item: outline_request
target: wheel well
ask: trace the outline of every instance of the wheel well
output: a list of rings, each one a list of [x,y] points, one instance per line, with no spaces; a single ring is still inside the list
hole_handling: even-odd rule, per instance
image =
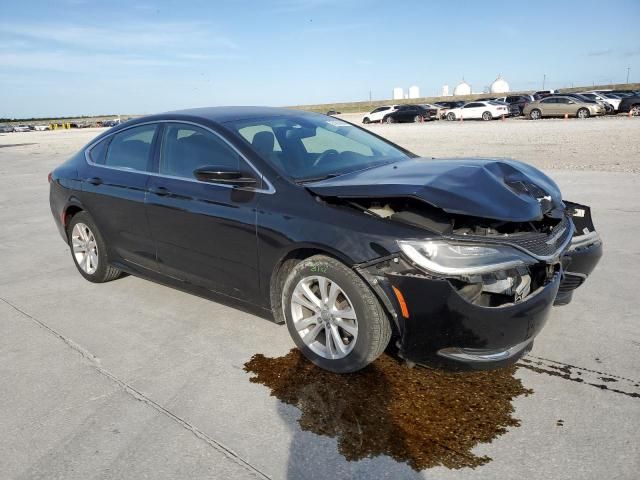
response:
[[[68,225],[72,217],[83,210],[82,208],[76,205],[71,205],[64,210],[64,215],[63,219],[65,228]]]
[[[273,315],[276,323],[284,323],[284,317],[281,310],[282,287],[286,277],[295,264],[305,259],[315,255],[325,255],[340,260],[330,253],[321,249],[313,248],[298,248],[287,253],[274,268],[270,280],[270,302]]]

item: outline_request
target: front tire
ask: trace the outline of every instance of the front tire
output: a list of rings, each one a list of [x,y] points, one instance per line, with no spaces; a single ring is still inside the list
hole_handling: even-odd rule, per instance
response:
[[[391,124],[395,122],[395,121],[392,116],[388,116],[383,119],[383,121],[384,123]]]
[[[387,316],[374,293],[354,271],[335,259],[322,255],[316,255],[300,262],[292,268],[283,285],[282,294],[283,313],[290,334],[295,344],[310,361],[321,368],[338,373],[354,372],[363,368],[375,360],[387,347],[391,334],[391,327]]]
[[[67,228],[68,242],[73,259],[76,266],[81,275],[87,280],[94,283],[104,283],[115,279],[121,276],[121,271],[109,265],[106,252],[107,250],[104,240],[91,216],[86,211],[81,211],[72,217]]]
[[[455,113],[451,112],[449,112],[446,117],[448,121],[454,121],[456,120],[456,116]]]
[[[363,124],[368,124],[370,123],[370,119],[367,117],[366,116],[363,120]]]
[[[578,117],[576,118],[589,118],[590,114],[588,109],[584,108],[580,108],[577,112],[576,116]]]
[[[542,114],[540,110],[538,109],[533,109],[529,114],[530,119],[535,120],[537,120],[541,118],[542,116]]]
[[[636,104],[632,106],[629,111],[632,117],[633,116],[640,116],[640,104]]]

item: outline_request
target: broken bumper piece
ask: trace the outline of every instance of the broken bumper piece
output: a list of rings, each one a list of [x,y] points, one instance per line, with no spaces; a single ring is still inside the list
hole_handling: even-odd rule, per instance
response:
[[[514,363],[531,349],[534,338],[545,325],[561,281],[561,272],[556,272],[548,282],[529,294],[525,300],[499,306],[481,306],[470,302],[460,294],[449,281],[414,275],[387,274],[386,278],[391,287],[402,293],[408,317],[397,315],[400,334],[399,353],[403,358],[416,363],[445,367],[496,368]]]

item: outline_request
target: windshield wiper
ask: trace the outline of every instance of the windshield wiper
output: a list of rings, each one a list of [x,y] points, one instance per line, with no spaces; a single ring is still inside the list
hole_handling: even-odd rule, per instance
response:
[[[320,181],[336,177],[343,174],[334,173],[333,173],[325,175],[314,177],[308,177],[296,180],[296,183],[303,184],[301,183],[306,183]]]

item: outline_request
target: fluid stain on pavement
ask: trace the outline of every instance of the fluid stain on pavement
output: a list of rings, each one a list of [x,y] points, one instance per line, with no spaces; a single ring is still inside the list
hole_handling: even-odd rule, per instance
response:
[[[303,357],[296,348],[283,357],[271,358],[256,353],[243,369],[255,375],[249,380],[270,387],[273,396],[300,409],[302,414],[298,422],[302,429],[317,434],[337,438],[339,451],[349,462],[385,454],[398,461],[407,463],[417,471],[441,465],[453,469],[480,466],[490,461],[490,457],[474,455],[471,451],[477,444],[490,442],[511,427],[519,426],[519,421],[512,417],[513,411],[512,401],[516,396],[531,394],[514,375],[516,367],[493,371],[461,372],[448,372],[423,368],[408,369],[402,362],[386,354],[361,371],[352,374],[340,375],[321,370]]]

